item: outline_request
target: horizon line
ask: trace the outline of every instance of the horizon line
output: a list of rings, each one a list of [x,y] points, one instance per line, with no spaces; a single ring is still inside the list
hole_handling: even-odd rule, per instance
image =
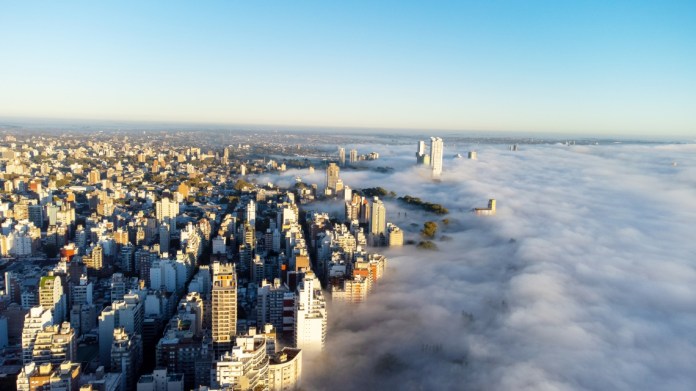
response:
[[[323,130],[335,135],[341,135],[330,131],[349,131],[343,134],[349,135],[353,132],[359,134],[377,131],[392,135],[396,132],[408,132],[407,136],[415,136],[438,133],[448,136],[471,137],[485,137],[484,133],[493,133],[492,137],[538,137],[543,136],[564,139],[570,138],[611,139],[636,139],[640,140],[651,139],[660,140],[671,139],[688,140],[696,143],[696,138],[690,137],[685,134],[650,134],[642,133],[626,134],[613,131],[568,131],[509,129],[459,129],[404,127],[327,125],[303,125],[260,123],[213,122],[199,121],[159,120],[113,119],[41,117],[37,116],[6,116],[0,115],[0,130],[8,130],[7,127],[33,128],[37,130],[46,130],[51,127],[62,128],[79,127],[112,128],[122,125],[128,130],[163,130],[156,128],[169,127],[181,127],[175,130],[220,130],[224,127],[228,130],[274,132],[281,131],[298,131],[304,133]]]

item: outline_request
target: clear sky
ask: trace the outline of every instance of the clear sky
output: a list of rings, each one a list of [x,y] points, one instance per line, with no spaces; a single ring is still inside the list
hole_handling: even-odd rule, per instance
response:
[[[0,1],[0,117],[76,118],[148,121],[469,130],[534,131],[636,135],[696,135],[696,1],[481,1],[337,1],[157,2],[153,1],[69,2]]]

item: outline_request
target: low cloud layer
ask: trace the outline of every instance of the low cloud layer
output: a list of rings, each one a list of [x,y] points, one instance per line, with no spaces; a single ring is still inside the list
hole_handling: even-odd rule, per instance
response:
[[[477,145],[479,161],[448,158],[458,152],[465,155],[468,146],[446,146],[445,168],[441,183],[430,182],[428,172],[412,166],[414,146],[374,147],[384,157],[373,164],[397,169],[387,174],[363,171],[342,173],[343,182],[352,187],[382,186],[401,195],[407,194],[447,206],[451,223],[440,232],[453,240],[437,241],[438,251],[423,251],[411,246],[385,252],[390,260],[387,276],[364,305],[330,308],[330,325],[326,351],[321,359],[306,363],[304,383],[306,389],[493,390],[619,390],[696,390],[696,145],[523,146],[519,152],[506,151],[505,146]],[[442,219],[389,203],[388,218],[405,228],[409,238],[417,239],[418,228],[409,224]],[[498,199],[498,214],[494,217],[477,217],[468,212],[472,207],[485,206],[489,197]]]

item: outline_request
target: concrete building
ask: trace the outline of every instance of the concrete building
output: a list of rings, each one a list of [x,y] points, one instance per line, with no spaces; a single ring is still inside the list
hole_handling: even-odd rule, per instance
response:
[[[166,223],[170,226],[170,234],[174,234],[176,231],[176,219],[179,212],[179,203],[171,197],[165,196],[161,200],[156,202],[156,217],[159,224]]]
[[[122,326],[114,330],[112,346],[110,354],[112,372],[121,373],[122,391],[130,391],[134,390],[137,378],[142,360],[143,352],[141,336],[138,334],[129,334]]]
[[[403,246],[404,240],[404,235],[402,230],[397,226],[391,223],[387,223],[388,241],[388,245],[391,247]]]
[[[336,195],[338,191],[338,184],[340,180],[339,174],[340,170],[339,166],[334,163],[329,163],[329,164],[326,170],[326,195]]]
[[[308,353],[310,352],[314,353],[323,350],[326,336],[327,318],[326,304],[321,289],[321,284],[312,271],[307,271],[301,284],[298,286],[295,305],[295,316],[294,343],[295,347],[299,348]]]
[[[47,325],[42,330],[37,333],[34,341],[31,361],[40,364],[49,362],[55,365],[59,365],[65,361],[77,361],[77,348],[75,332],[71,327],[69,323],[65,322],[60,325]]]
[[[257,325],[271,324],[279,334],[284,332],[284,318],[294,316],[294,312],[288,313],[284,312],[286,299],[294,303],[294,293],[290,291],[286,284],[281,284],[281,279],[275,278],[273,284],[263,283],[261,287],[257,290],[256,321]]]
[[[179,373],[168,373],[167,368],[157,368],[150,374],[142,375],[138,381],[137,386],[137,391],[185,391],[184,380],[184,375]]]
[[[416,156],[416,161],[418,165],[424,165],[429,166],[430,164],[430,155],[426,153],[426,149],[425,142],[421,140],[419,140],[417,146],[417,150],[415,154]]]
[[[351,278],[340,279],[334,283],[330,283],[331,300],[333,301],[351,303],[355,304],[365,302],[370,290],[370,280],[366,277],[360,275],[356,275]]]
[[[81,375],[82,375],[80,363],[72,362],[64,362],[55,366],[50,381],[51,391],[78,391],[80,388]]]
[[[213,348],[216,359],[225,352],[228,352],[232,347],[232,341],[236,334],[237,314],[237,281],[235,269],[233,264],[222,263],[214,262],[213,267],[212,308],[212,328]]]
[[[218,387],[222,389],[247,390],[262,390],[267,389],[268,369],[269,360],[267,355],[266,340],[263,336],[254,335],[237,337],[236,343],[230,352],[227,352],[218,359],[214,364],[213,374],[210,379],[214,387]]]
[[[245,209],[245,221],[248,222],[252,229],[255,230],[256,224],[256,204],[253,200],[249,200],[249,201]]]
[[[430,152],[430,165],[432,169],[432,174],[433,178],[440,178],[443,168],[443,157],[444,147],[443,140],[438,137],[431,137]]]
[[[379,246],[386,245],[387,235],[386,209],[384,204],[378,197],[374,197],[371,208],[370,227],[370,232],[371,244],[374,246]]]
[[[268,391],[290,391],[299,389],[301,385],[302,365],[302,353],[301,349],[286,347],[279,352],[270,357],[268,375]]]
[[[120,327],[124,328],[126,333],[142,335],[143,330],[144,312],[143,305],[138,295],[130,294],[126,294],[123,301],[114,301],[111,306],[106,307],[99,316],[99,351],[101,364],[109,369],[111,362],[111,350],[113,339],[114,331]]]
[[[89,254],[83,257],[83,261],[88,268],[96,271],[100,271],[103,267],[103,263],[104,251],[101,245],[98,244],[91,247]]]
[[[51,311],[53,318],[53,323],[57,324],[62,322],[65,318],[66,308],[65,296],[63,290],[62,280],[56,276],[44,276],[40,278],[39,287],[39,305]]]
[[[358,160],[358,153],[356,149],[352,149],[350,152],[349,158],[349,162],[352,163],[356,163]]]
[[[78,284],[72,286],[71,303],[71,308],[75,305],[81,305],[86,304],[90,305],[93,304],[93,285],[88,279],[86,275],[82,275],[80,279]]]
[[[345,166],[346,158],[345,149],[344,147],[340,147],[338,148],[339,164],[341,166]]]
[[[33,358],[34,345],[37,334],[47,326],[53,324],[51,311],[45,308],[39,306],[31,308],[25,317],[24,325],[22,333],[22,355],[24,364],[27,364],[31,362]]]
[[[476,208],[474,209],[474,213],[479,216],[492,216],[496,214],[496,200],[494,199],[489,199],[488,207],[486,208]]]

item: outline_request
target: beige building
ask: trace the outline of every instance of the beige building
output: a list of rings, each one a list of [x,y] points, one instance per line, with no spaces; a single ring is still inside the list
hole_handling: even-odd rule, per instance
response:
[[[220,357],[224,352],[228,352],[232,347],[232,341],[236,334],[237,312],[237,284],[235,268],[233,264],[224,264],[216,262],[213,265],[212,308],[212,329],[213,347],[216,359]]]
[[[265,390],[268,378],[268,372],[269,362],[267,354],[266,339],[263,335],[237,337],[236,344],[231,351],[224,354],[215,362],[212,379],[215,387],[222,389],[247,390]]]
[[[496,214],[496,200],[494,199],[490,199],[487,208],[476,208],[474,209],[474,213],[479,216],[491,216]]]
[[[283,350],[270,357],[268,372],[268,390],[273,391],[283,391],[298,390],[301,384],[302,364],[302,353],[301,349],[285,347]]]

